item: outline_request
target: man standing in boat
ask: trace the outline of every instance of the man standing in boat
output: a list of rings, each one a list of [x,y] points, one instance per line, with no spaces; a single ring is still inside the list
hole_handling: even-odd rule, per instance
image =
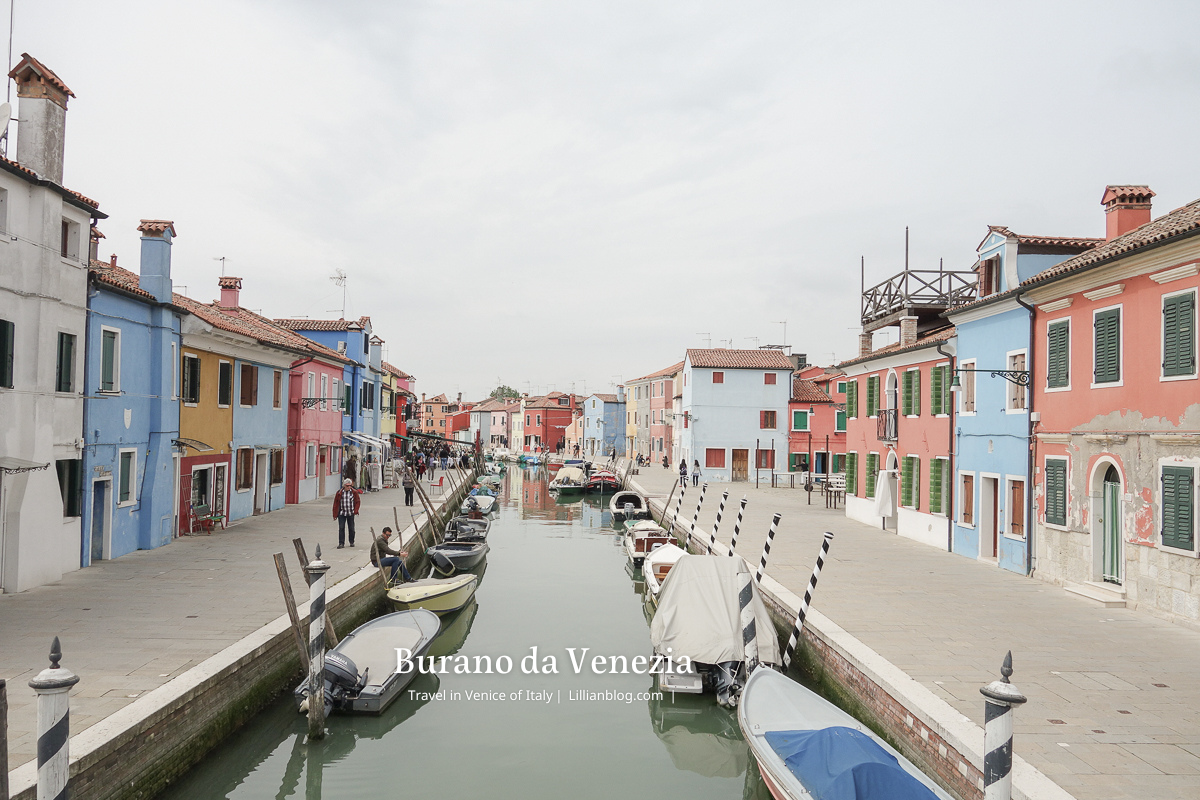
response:
[[[344,548],[346,529],[349,528],[349,547],[355,547],[355,516],[359,514],[362,492],[354,488],[351,478],[346,478],[340,491],[335,494],[333,506],[333,517],[338,520],[339,549]]]

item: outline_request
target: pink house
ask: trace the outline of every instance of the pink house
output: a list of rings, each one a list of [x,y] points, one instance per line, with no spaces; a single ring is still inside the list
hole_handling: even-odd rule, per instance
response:
[[[310,356],[292,363],[289,376],[288,441],[287,473],[285,484],[285,503],[298,503],[332,495],[340,484],[344,389],[342,385],[344,366],[350,362],[338,353],[293,333],[296,339],[306,341]]]
[[[839,369],[808,366],[795,373],[792,380],[792,392],[789,404],[789,451],[788,470],[794,472],[810,471],[819,476],[843,472],[846,448],[845,375]]]

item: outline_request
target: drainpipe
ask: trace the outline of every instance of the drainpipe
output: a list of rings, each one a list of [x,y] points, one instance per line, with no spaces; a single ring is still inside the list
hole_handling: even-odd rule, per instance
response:
[[[1033,504],[1034,444],[1034,352],[1035,321],[1034,308],[1025,301],[1022,295],[1018,294],[1014,299],[1029,312],[1029,330],[1026,368],[1031,376],[1026,398],[1028,423],[1026,497],[1026,505],[1025,526],[1026,530],[1027,576],[1032,576],[1035,568],[1034,529]]]
[[[950,489],[946,505],[948,522],[947,551],[953,553],[953,534],[955,521],[954,506],[955,491],[957,484],[955,477],[955,464],[956,458],[955,447],[956,413],[957,398],[955,392],[950,392],[951,400],[949,411],[948,452],[949,459]],[[944,343],[939,343],[936,348],[937,352],[950,359],[950,377],[953,381],[956,365],[956,356],[943,350]],[[947,497],[943,481],[943,498]]]

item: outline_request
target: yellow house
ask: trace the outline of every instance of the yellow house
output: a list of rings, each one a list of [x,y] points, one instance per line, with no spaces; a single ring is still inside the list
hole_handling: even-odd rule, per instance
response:
[[[188,445],[181,464],[180,481],[180,526],[185,532],[194,526],[190,516],[192,508],[201,509],[224,516],[228,513],[229,481],[232,456],[230,444],[233,440],[233,382],[234,359],[196,347],[185,338],[180,361],[180,439]]]

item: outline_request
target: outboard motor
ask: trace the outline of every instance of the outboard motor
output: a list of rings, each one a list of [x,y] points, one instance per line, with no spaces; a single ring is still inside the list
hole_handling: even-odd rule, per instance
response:
[[[367,675],[365,671],[360,675],[354,662],[342,653],[333,651],[325,653],[324,686],[326,704],[338,710],[349,705],[366,684]]]
[[[632,503],[626,502],[623,506],[623,513],[626,519],[633,519],[633,509],[634,507]]]
[[[727,708],[735,708],[738,702],[744,681],[740,680],[743,666],[740,662],[724,662],[714,665],[709,675],[714,690],[717,695],[718,704]]]
[[[451,576],[456,572],[456,568],[449,558],[440,552],[433,552],[432,559],[434,569],[445,576]]]

